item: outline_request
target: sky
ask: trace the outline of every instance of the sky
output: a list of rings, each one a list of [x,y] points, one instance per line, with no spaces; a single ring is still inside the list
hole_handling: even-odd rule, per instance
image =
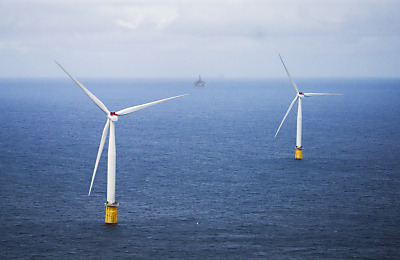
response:
[[[162,77],[166,78],[185,77],[197,78],[200,73],[202,77],[233,78],[252,78],[287,77],[279,58],[280,53],[293,77],[400,77],[400,1],[396,0],[64,0],[0,0],[0,77],[62,77],[66,74],[54,63],[55,59],[76,77]]]

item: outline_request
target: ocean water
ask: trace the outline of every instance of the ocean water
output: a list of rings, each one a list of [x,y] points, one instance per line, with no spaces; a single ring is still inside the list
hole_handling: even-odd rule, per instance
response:
[[[195,88],[192,84],[193,79],[80,79],[111,111],[185,93],[191,95],[154,106],[120,118],[116,124],[117,176],[118,226],[104,225],[106,193],[107,145],[102,156],[91,196],[87,196],[102,131],[107,118],[70,79],[66,77],[58,79],[0,79],[1,134],[0,139],[0,259],[254,259],[400,259],[400,253],[400,79],[361,78],[329,79],[295,79],[301,91],[341,93],[345,95],[307,98],[303,100],[303,160],[295,161],[296,106],[289,115],[275,140],[274,135],[295,94],[288,79],[209,79],[205,88]]]

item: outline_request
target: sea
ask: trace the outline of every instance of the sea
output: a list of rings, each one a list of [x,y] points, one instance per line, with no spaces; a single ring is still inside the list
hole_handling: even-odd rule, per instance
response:
[[[103,152],[91,196],[88,192],[106,116],[68,76],[61,78],[0,78],[0,85],[0,224],[0,259],[400,259],[400,78],[304,78],[294,79],[302,92],[339,93],[343,96],[318,96],[303,99],[303,160],[294,160],[297,106],[293,107],[276,138],[274,136],[285,113],[296,94],[287,78],[255,79],[203,78],[208,84],[203,87],[193,87],[194,78],[77,78],[112,111],[182,94],[190,94],[120,117],[116,125],[117,171],[116,184],[116,198],[118,205],[118,225],[105,225],[105,216],[107,161],[107,142]]]

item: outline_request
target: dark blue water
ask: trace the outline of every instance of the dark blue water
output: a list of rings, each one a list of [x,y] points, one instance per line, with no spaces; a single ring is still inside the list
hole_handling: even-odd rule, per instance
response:
[[[111,111],[185,93],[191,95],[154,106],[120,118],[116,125],[118,223],[117,227],[104,225],[106,190],[107,150],[103,153],[91,197],[87,196],[100,138],[106,117],[69,78],[57,79],[0,79],[1,132],[0,139],[0,222],[0,259],[113,259],[117,258],[134,259],[203,259],[207,258],[240,259],[347,259],[351,258],[396,259],[400,258],[400,101],[400,79],[296,79],[301,91],[343,93],[345,96],[313,97],[303,101],[303,161],[294,161],[296,122],[296,108],[288,117],[275,142],[273,137],[295,93],[287,79],[265,80],[209,80],[204,88],[194,88],[189,80],[81,79],[82,83],[104,102]]]

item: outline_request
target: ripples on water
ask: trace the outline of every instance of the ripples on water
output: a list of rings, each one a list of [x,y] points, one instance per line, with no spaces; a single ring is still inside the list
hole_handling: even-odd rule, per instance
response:
[[[183,93],[190,96],[164,103],[121,118],[116,124],[117,146],[117,174],[118,226],[106,226],[104,222],[106,191],[106,151],[101,160],[91,197],[87,196],[101,132],[105,122],[104,114],[70,80],[30,79],[13,80],[1,79],[0,107],[2,111],[0,144],[1,234],[0,259],[64,258],[93,259],[120,258],[238,258],[242,259],[323,258],[398,258],[400,237],[399,169],[400,105],[396,98],[400,95],[400,81],[396,79],[328,79],[298,80],[297,84],[307,92],[342,92],[345,96],[306,98],[303,103],[303,127],[304,161],[294,161],[296,110],[290,113],[275,142],[273,136],[294,95],[288,80],[210,80],[205,88],[193,88],[190,80],[106,80],[80,79],[111,111]]]

